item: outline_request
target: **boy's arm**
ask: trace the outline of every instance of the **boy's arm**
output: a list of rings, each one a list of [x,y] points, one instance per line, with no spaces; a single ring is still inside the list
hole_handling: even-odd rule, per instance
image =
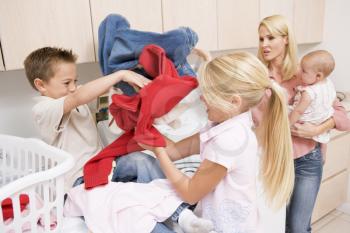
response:
[[[300,118],[310,104],[311,103],[311,99],[309,95],[308,95],[306,91],[303,91],[301,94],[300,102],[298,104],[290,114],[289,117],[290,126],[294,125]]]
[[[109,88],[120,81],[124,81],[138,86],[142,88],[151,81],[140,75],[131,71],[126,70],[122,70],[111,74],[97,79],[87,83],[79,88],[73,93],[66,96],[64,103],[64,114],[68,113],[73,109],[81,105],[86,104],[95,99],[99,96],[107,92]]]

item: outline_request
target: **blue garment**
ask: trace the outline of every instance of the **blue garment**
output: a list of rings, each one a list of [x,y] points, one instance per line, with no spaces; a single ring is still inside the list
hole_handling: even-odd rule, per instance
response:
[[[104,75],[106,75],[118,70],[133,69],[138,63],[138,58],[144,46],[151,44],[155,44],[163,48],[167,54],[168,58],[172,60],[180,76],[188,75],[196,77],[196,75],[186,59],[198,41],[198,36],[193,30],[187,27],[183,27],[163,33],[139,31],[130,29],[130,24],[123,16],[115,14],[110,14],[102,21],[99,27],[98,36],[99,45],[98,52],[99,60],[101,69]],[[124,82],[120,82],[117,86],[127,95],[133,95],[135,92],[131,86]]]
[[[292,196],[290,202],[287,207],[286,220],[286,233],[311,233],[311,218],[314,206],[317,196],[322,178],[323,168],[322,154],[319,143],[314,150],[304,156],[294,160],[295,170],[295,182],[293,191]]]

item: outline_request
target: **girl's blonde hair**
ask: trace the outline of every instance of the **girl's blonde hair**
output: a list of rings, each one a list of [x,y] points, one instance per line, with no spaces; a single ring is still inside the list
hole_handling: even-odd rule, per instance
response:
[[[259,25],[259,30],[262,25],[270,32],[272,36],[278,36],[287,37],[288,43],[286,46],[286,51],[285,56],[283,60],[282,73],[282,79],[287,80],[291,79],[297,72],[297,48],[295,39],[293,31],[290,26],[287,19],[283,16],[279,15],[273,15],[268,17],[267,17],[262,20]],[[259,59],[266,65],[269,66],[268,62],[264,60],[262,48],[259,45],[258,55]]]
[[[272,82],[269,78],[266,66],[259,61],[254,55],[244,52],[235,53],[218,57],[201,67],[199,83],[204,97],[209,104],[228,112],[232,105],[229,99],[235,94],[240,96],[245,110],[255,106],[261,102],[266,93],[271,93],[268,103],[267,110],[262,123],[263,138],[261,141],[264,156],[262,156],[262,173],[264,189],[271,205],[279,208],[289,200],[294,184],[294,164],[292,154],[292,149],[291,134],[289,126],[286,99],[283,91],[277,83]]]

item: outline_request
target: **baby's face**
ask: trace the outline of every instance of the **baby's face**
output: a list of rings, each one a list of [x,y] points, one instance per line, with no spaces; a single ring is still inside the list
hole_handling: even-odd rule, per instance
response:
[[[317,82],[317,72],[313,69],[313,65],[310,61],[303,59],[301,63],[302,75],[302,79],[303,85],[311,85]]]
[[[73,63],[59,62],[61,63],[56,64],[54,68],[54,75],[48,82],[44,82],[45,91],[44,95],[55,99],[60,98],[76,91],[77,87],[76,83],[77,79],[76,65],[77,64]]]

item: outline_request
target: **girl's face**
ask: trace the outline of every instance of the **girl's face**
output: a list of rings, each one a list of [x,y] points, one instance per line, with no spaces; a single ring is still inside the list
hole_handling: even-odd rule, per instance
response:
[[[278,35],[272,35],[269,31],[265,26],[260,26],[259,31],[259,47],[262,53],[263,58],[266,62],[270,62],[278,58],[284,58],[286,49],[286,46],[288,43],[287,37]]]
[[[228,113],[222,110],[216,106],[212,105],[209,104],[202,95],[201,95],[200,99],[203,101],[206,106],[207,110],[208,118],[209,120],[216,123],[220,123],[232,117],[233,115],[233,114]]]

